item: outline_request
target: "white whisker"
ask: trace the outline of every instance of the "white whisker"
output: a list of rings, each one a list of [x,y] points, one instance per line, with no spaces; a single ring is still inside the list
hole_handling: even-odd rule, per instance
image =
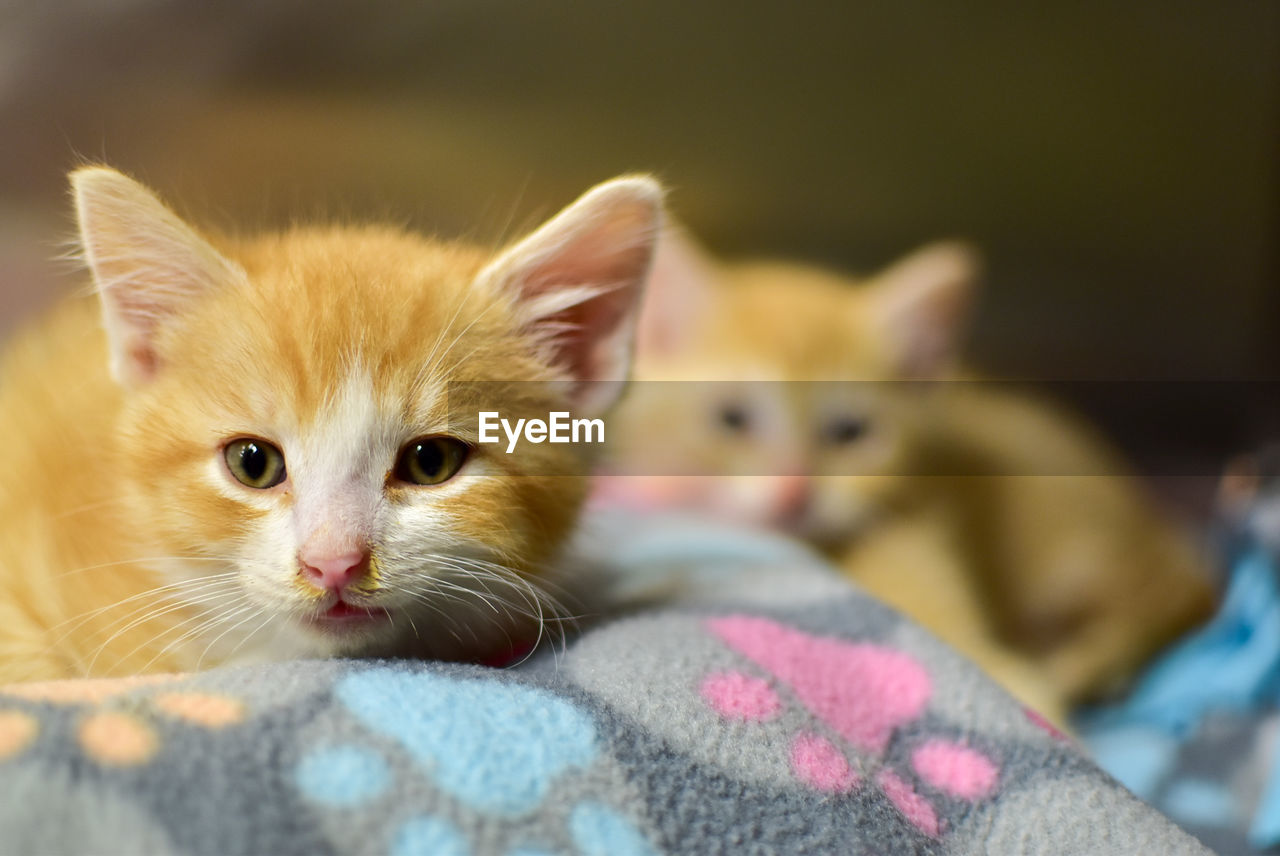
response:
[[[200,601],[193,602],[184,599],[149,611],[129,622],[123,627],[114,631],[109,638],[98,646],[87,668],[87,673],[92,674],[99,658],[114,641],[130,630],[143,624],[184,609],[194,608],[200,602],[221,599],[214,595],[208,595]],[[160,636],[141,643],[126,655],[119,657],[118,661],[126,660],[143,647],[155,641]],[[184,622],[180,621],[179,626]]]
[[[187,638],[197,635],[206,628],[223,620],[222,614],[212,614],[200,609],[192,615],[179,618],[168,627],[151,637],[141,642],[126,654],[117,658],[117,662],[125,662],[148,646],[155,645],[167,636],[196,622],[195,628],[167,644],[148,661],[140,671],[144,672],[155,662]],[[237,606],[247,600],[247,595],[240,593],[236,598],[222,605],[224,609]]]
[[[195,670],[199,672],[205,658],[213,647],[224,637],[255,617],[262,614],[265,611],[253,604],[250,604],[246,607],[242,607],[241,612],[246,608],[250,610],[250,614],[240,621],[225,630],[207,644],[196,663]]]

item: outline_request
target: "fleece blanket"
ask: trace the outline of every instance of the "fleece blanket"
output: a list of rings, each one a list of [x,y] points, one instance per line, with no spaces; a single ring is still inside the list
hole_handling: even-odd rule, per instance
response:
[[[17,685],[0,689],[0,852],[7,854],[352,854],[649,856],[653,854],[1196,854],[1209,852],[1091,763],[1077,746],[989,682],[978,670],[919,628],[853,588],[796,547],[693,527],[644,530],[629,524],[600,542],[629,608],[602,618],[568,641],[506,668],[424,662],[358,661],[294,662],[120,681]]]

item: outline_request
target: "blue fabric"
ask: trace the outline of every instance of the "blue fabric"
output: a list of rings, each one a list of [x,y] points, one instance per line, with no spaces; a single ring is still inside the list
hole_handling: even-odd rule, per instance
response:
[[[1221,783],[1191,778],[1185,778],[1173,783],[1167,791],[1162,803],[1172,818],[1180,822],[1204,826],[1227,827],[1235,821],[1239,808],[1231,792]]]
[[[1198,740],[1206,716],[1224,714],[1262,717],[1275,710],[1280,699],[1280,578],[1273,555],[1257,547],[1242,551],[1233,568],[1230,582],[1219,612],[1211,622],[1169,651],[1147,670],[1128,699],[1118,706],[1090,711],[1078,718],[1079,732],[1102,766],[1141,796],[1181,820],[1211,827],[1240,822],[1233,817],[1249,818],[1249,843],[1257,848],[1280,844],[1280,758],[1264,759],[1269,773],[1267,786],[1254,806],[1240,805],[1235,813],[1224,808],[1224,788],[1208,787],[1205,780],[1179,772],[1179,759],[1187,746]],[[1223,770],[1225,784],[1231,770]]]
[[[1162,726],[1171,733],[1184,734],[1198,722],[1208,710],[1249,710],[1277,700],[1277,678],[1280,674],[1280,587],[1272,558],[1258,550],[1245,555],[1234,570],[1224,601],[1217,616],[1208,625],[1182,642],[1150,668],[1120,712],[1122,719],[1144,721]]]
[[[1272,758],[1272,774],[1256,809],[1248,833],[1248,838],[1251,845],[1261,848],[1271,847],[1280,844],[1280,763],[1280,759]]]
[[[1140,795],[1154,794],[1161,783],[1176,765],[1179,748],[1177,739],[1156,729],[1136,724],[1124,724],[1089,731],[1087,735],[1090,750],[1097,758],[1104,759],[1104,767],[1129,789]]]

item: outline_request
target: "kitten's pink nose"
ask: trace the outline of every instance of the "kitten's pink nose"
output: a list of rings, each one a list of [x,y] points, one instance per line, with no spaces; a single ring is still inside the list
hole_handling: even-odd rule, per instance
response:
[[[310,584],[319,589],[339,591],[364,575],[368,570],[370,555],[367,550],[354,550],[340,553],[310,553],[303,551],[300,555],[300,573]]]

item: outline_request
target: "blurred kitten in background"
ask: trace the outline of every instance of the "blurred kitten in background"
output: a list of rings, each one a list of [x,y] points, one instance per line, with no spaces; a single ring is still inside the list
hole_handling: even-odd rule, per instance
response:
[[[778,528],[809,541],[834,557],[851,577],[976,659],[1026,701],[1059,720],[1072,703],[1116,691],[1155,651],[1210,614],[1213,592],[1195,549],[1152,506],[1115,454],[1088,427],[1044,402],[976,378],[958,365],[957,352],[978,274],[974,252],[957,242],[928,245],[862,282],[806,265],[771,262],[723,264],[709,258],[682,234],[670,229],[662,240],[640,328],[636,389],[612,422],[616,472],[637,474],[606,481],[605,491],[628,501],[693,507],[746,523]]]

